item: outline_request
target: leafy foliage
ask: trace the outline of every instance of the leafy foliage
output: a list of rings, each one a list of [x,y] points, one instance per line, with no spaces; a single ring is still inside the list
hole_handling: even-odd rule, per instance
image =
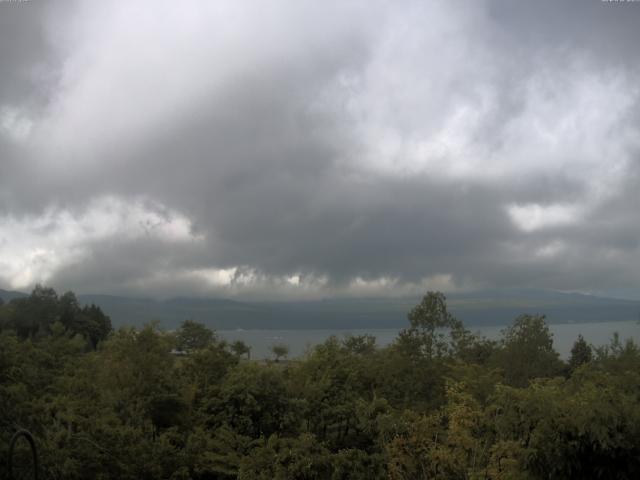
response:
[[[506,384],[524,388],[532,379],[558,375],[562,372],[563,366],[558,354],[553,348],[553,338],[544,320],[544,316],[533,315],[521,315],[515,319],[514,323],[503,332],[502,348],[493,355],[493,364],[504,370]]]
[[[576,369],[583,364],[588,363],[592,360],[592,349],[587,343],[581,335],[579,335],[573,346],[571,350],[571,355],[568,363],[569,367],[572,371]]]
[[[181,325],[177,332],[176,339],[176,348],[181,351],[188,352],[192,352],[196,350],[203,349],[212,344],[214,340],[214,333],[203,324],[192,320],[186,320]]]
[[[164,332],[155,324],[111,331],[109,319],[96,307],[80,305],[71,291],[59,297],[54,290],[38,286],[30,296],[0,305],[0,451],[5,452],[12,432],[27,427],[37,438],[45,478],[84,479],[366,479],[625,479],[640,478],[640,350],[635,343],[614,337],[607,347],[593,349],[579,336],[567,364],[559,358],[543,316],[519,316],[496,343],[470,333],[448,312],[444,295],[431,291],[409,315],[409,326],[390,347],[378,348],[372,336],[332,338],[311,350],[304,358],[282,362],[250,360],[247,345],[221,342],[206,326],[188,320],[175,332]],[[6,458],[0,455],[0,479],[6,471]]]

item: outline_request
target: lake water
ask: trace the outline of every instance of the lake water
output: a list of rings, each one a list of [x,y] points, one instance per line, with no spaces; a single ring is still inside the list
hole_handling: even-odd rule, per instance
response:
[[[288,346],[290,351],[289,358],[301,357],[312,346],[322,343],[332,335],[342,338],[347,335],[360,335],[369,334],[375,336],[378,346],[384,346],[390,344],[397,336],[400,329],[359,329],[355,330],[222,330],[217,332],[222,338],[228,341],[241,340],[250,346],[252,358],[259,359],[272,357],[271,347],[276,344],[282,344]],[[624,322],[583,323],[563,324],[553,324],[549,326],[554,338],[554,346],[563,358],[567,358],[575,340],[580,333],[586,341],[596,346],[608,344],[615,332],[619,333],[621,340],[633,338],[635,342],[640,342],[640,326],[636,321]],[[469,329],[478,332],[490,339],[498,339],[505,326],[489,326]]]

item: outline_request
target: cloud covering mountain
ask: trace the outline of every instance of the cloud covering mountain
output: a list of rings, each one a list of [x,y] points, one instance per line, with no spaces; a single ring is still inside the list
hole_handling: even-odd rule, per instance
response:
[[[0,288],[25,289],[39,281],[82,292],[120,293],[132,291],[147,295],[208,294],[271,298],[302,298],[332,295],[414,294],[430,287],[448,290],[513,286],[601,292],[625,291],[628,296],[640,296],[639,79],[640,3],[588,1],[304,2],[35,1],[0,4]]]

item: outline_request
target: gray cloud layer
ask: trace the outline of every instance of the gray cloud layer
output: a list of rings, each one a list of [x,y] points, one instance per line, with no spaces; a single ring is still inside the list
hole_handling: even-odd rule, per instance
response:
[[[211,294],[295,297],[334,294],[405,294],[432,288],[529,286],[638,295],[640,222],[638,184],[640,135],[638,54],[640,4],[599,2],[509,2],[496,0],[476,2],[220,2],[41,2],[0,3],[0,287],[24,288],[40,280],[77,291]]]

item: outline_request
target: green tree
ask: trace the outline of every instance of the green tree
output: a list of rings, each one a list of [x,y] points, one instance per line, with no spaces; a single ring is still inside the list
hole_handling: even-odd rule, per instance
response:
[[[334,337],[330,337],[324,343],[317,346],[309,353],[304,362],[295,365],[291,370],[291,382],[297,396],[301,397],[307,430],[314,434],[319,440],[325,442],[331,449],[371,447],[373,443],[374,430],[372,417],[376,414],[367,415],[369,405],[375,404],[379,372],[375,368],[375,354],[366,354],[356,353]]]
[[[238,480],[287,480],[291,479],[306,480],[321,480],[331,478],[332,469],[330,452],[317,441],[312,435],[303,434],[296,438],[282,438],[276,435],[271,436],[264,444],[252,451],[241,463],[238,475]]]
[[[13,307],[12,324],[20,338],[32,338],[49,334],[51,326],[59,319],[59,310],[58,297],[55,290],[38,284],[27,298],[16,298],[11,301]]]
[[[454,353],[458,348],[458,344],[462,345],[467,343],[469,334],[464,328],[463,324],[448,311],[445,294],[439,292],[428,291],[421,302],[412,309],[407,316],[411,327],[400,332],[398,342],[401,347],[414,355],[420,355],[430,359],[436,357],[441,357],[447,354]]]
[[[497,351],[493,357],[493,364],[504,371],[505,380],[510,386],[526,387],[533,378],[552,377],[562,372],[563,365],[559,358],[559,354],[553,349],[553,337],[545,321],[545,317],[540,315],[521,315],[515,319],[513,325],[504,330],[501,345],[501,349]]]
[[[237,340],[230,344],[230,347],[236,356],[240,357],[246,355],[248,360],[250,359],[251,351],[251,347],[241,340]]]
[[[289,348],[287,345],[281,344],[276,344],[271,347],[271,351],[275,357],[275,361],[278,362],[281,358],[285,358],[288,356],[289,352]]]
[[[180,361],[179,366],[179,373],[183,381],[192,390],[194,403],[197,407],[214,391],[223,380],[231,368],[238,364],[238,357],[227,350],[226,345],[220,342],[216,342],[211,344],[206,348],[195,351]]]
[[[584,339],[582,335],[579,335],[573,346],[571,350],[571,355],[569,359],[569,366],[572,371],[585,363],[589,363],[592,359],[592,350],[591,348]]]
[[[358,355],[369,355],[374,353],[376,349],[376,340],[375,336],[366,334],[357,336],[351,335],[347,336],[342,342],[344,346],[348,351]]]
[[[59,300],[60,317],[60,321],[66,329],[73,332],[76,332],[80,329],[78,324],[81,313],[81,308],[78,300],[74,292],[68,291],[61,296]]]
[[[331,461],[333,470],[330,480],[384,480],[388,479],[384,455],[377,452],[369,452],[364,450],[353,448],[348,448],[340,450],[332,455]]]
[[[0,332],[6,330],[10,330],[10,329],[15,331],[13,318],[14,312],[13,313],[14,306],[8,303],[0,303]]]
[[[99,342],[104,341],[112,331],[112,326],[110,318],[104,314],[100,307],[92,304],[82,308],[78,315],[75,327],[75,333],[81,334],[89,343],[90,346],[95,350]]]
[[[296,430],[300,421],[296,407],[296,402],[291,397],[282,370],[272,366],[264,366],[248,362],[239,364],[231,370],[216,390],[212,390],[204,406],[207,424],[211,429],[226,425],[240,434],[254,438],[267,437],[275,433],[285,434]]]
[[[213,331],[208,328],[203,324],[192,320],[184,320],[177,331],[176,338],[176,349],[189,352],[205,348],[213,343],[215,339],[215,335]]]
[[[149,432],[154,435],[157,430],[166,426],[164,419],[160,419],[158,405],[172,402],[183,393],[174,378],[179,378],[174,369],[175,360],[171,353],[171,338],[159,330],[157,324],[149,324],[138,330],[131,328],[120,328],[105,344],[99,357],[101,362],[95,373],[106,400],[110,403],[124,423],[142,428],[149,421],[155,428]]]
[[[464,384],[455,384],[447,385],[446,402],[439,410],[427,415],[418,415],[410,411],[404,412],[394,424],[396,431],[386,446],[389,460],[389,478],[396,480],[407,480],[417,478],[440,478],[447,479],[482,478],[481,473],[488,460],[486,441],[482,438],[485,428],[484,412],[479,404],[466,390]]]

